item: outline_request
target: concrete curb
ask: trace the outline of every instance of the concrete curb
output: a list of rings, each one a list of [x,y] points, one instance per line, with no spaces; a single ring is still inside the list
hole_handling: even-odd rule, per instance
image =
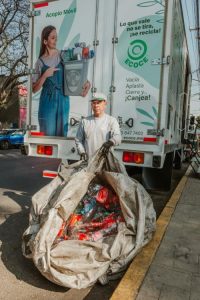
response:
[[[182,193],[191,171],[191,167],[189,166],[185,174],[180,181],[169,200],[158,219],[156,223],[156,231],[152,239],[141,251],[134,259],[130,265],[127,271],[114,292],[110,299],[111,300],[122,300],[120,299],[132,300],[136,299],[139,289],[152,262],[161,242],[170,221],[174,211]]]

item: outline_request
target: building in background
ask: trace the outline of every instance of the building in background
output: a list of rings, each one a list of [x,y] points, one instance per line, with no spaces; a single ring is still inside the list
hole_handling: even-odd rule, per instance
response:
[[[25,128],[26,126],[26,116],[27,94],[27,90],[26,86],[22,85],[18,85],[20,86],[14,88],[11,92],[12,93],[8,96],[8,100],[5,105],[0,106],[0,129],[3,128]],[[0,76],[0,89],[1,87],[1,83],[2,85],[5,79],[5,77],[4,76]]]
[[[4,128],[18,128],[19,120],[19,97],[18,88],[16,87],[12,89],[11,93],[8,97],[8,101],[2,105],[0,105],[0,119],[1,127]],[[5,76],[1,75],[0,76],[0,89],[5,79]]]
[[[25,130],[26,126],[26,122],[27,108],[27,89],[26,87],[21,85],[18,90],[19,91],[18,95],[19,93],[19,128],[24,128]]]

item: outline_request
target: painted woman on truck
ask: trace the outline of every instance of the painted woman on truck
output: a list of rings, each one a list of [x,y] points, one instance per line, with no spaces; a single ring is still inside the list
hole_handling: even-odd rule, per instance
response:
[[[60,51],[56,47],[57,40],[57,36],[56,27],[49,25],[42,30],[41,37],[41,41],[40,52],[38,60],[36,61],[35,68],[36,73],[33,77],[33,84],[32,88],[34,94],[42,88],[39,105],[38,116],[39,123],[41,132],[48,136],[67,136],[68,130],[68,122],[70,106],[69,96],[64,96],[64,88],[63,84],[64,80],[63,67],[60,57]],[[87,81],[83,87],[83,91],[81,96],[85,97],[87,94],[91,84]]]

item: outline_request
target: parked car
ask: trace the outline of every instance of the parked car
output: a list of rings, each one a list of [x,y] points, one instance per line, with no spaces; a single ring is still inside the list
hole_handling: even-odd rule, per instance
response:
[[[21,129],[5,129],[0,131],[0,148],[4,150],[6,150],[13,147],[20,147],[24,142],[24,138],[25,130]]]

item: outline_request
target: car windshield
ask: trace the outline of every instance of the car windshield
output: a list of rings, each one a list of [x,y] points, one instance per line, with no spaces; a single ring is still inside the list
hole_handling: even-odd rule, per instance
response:
[[[11,133],[13,131],[6,130],[2,130],[0,133],[2,135],[6,135]]]
[[[11,134],[12,135],[24,135],[24,131],[16,131]]]

